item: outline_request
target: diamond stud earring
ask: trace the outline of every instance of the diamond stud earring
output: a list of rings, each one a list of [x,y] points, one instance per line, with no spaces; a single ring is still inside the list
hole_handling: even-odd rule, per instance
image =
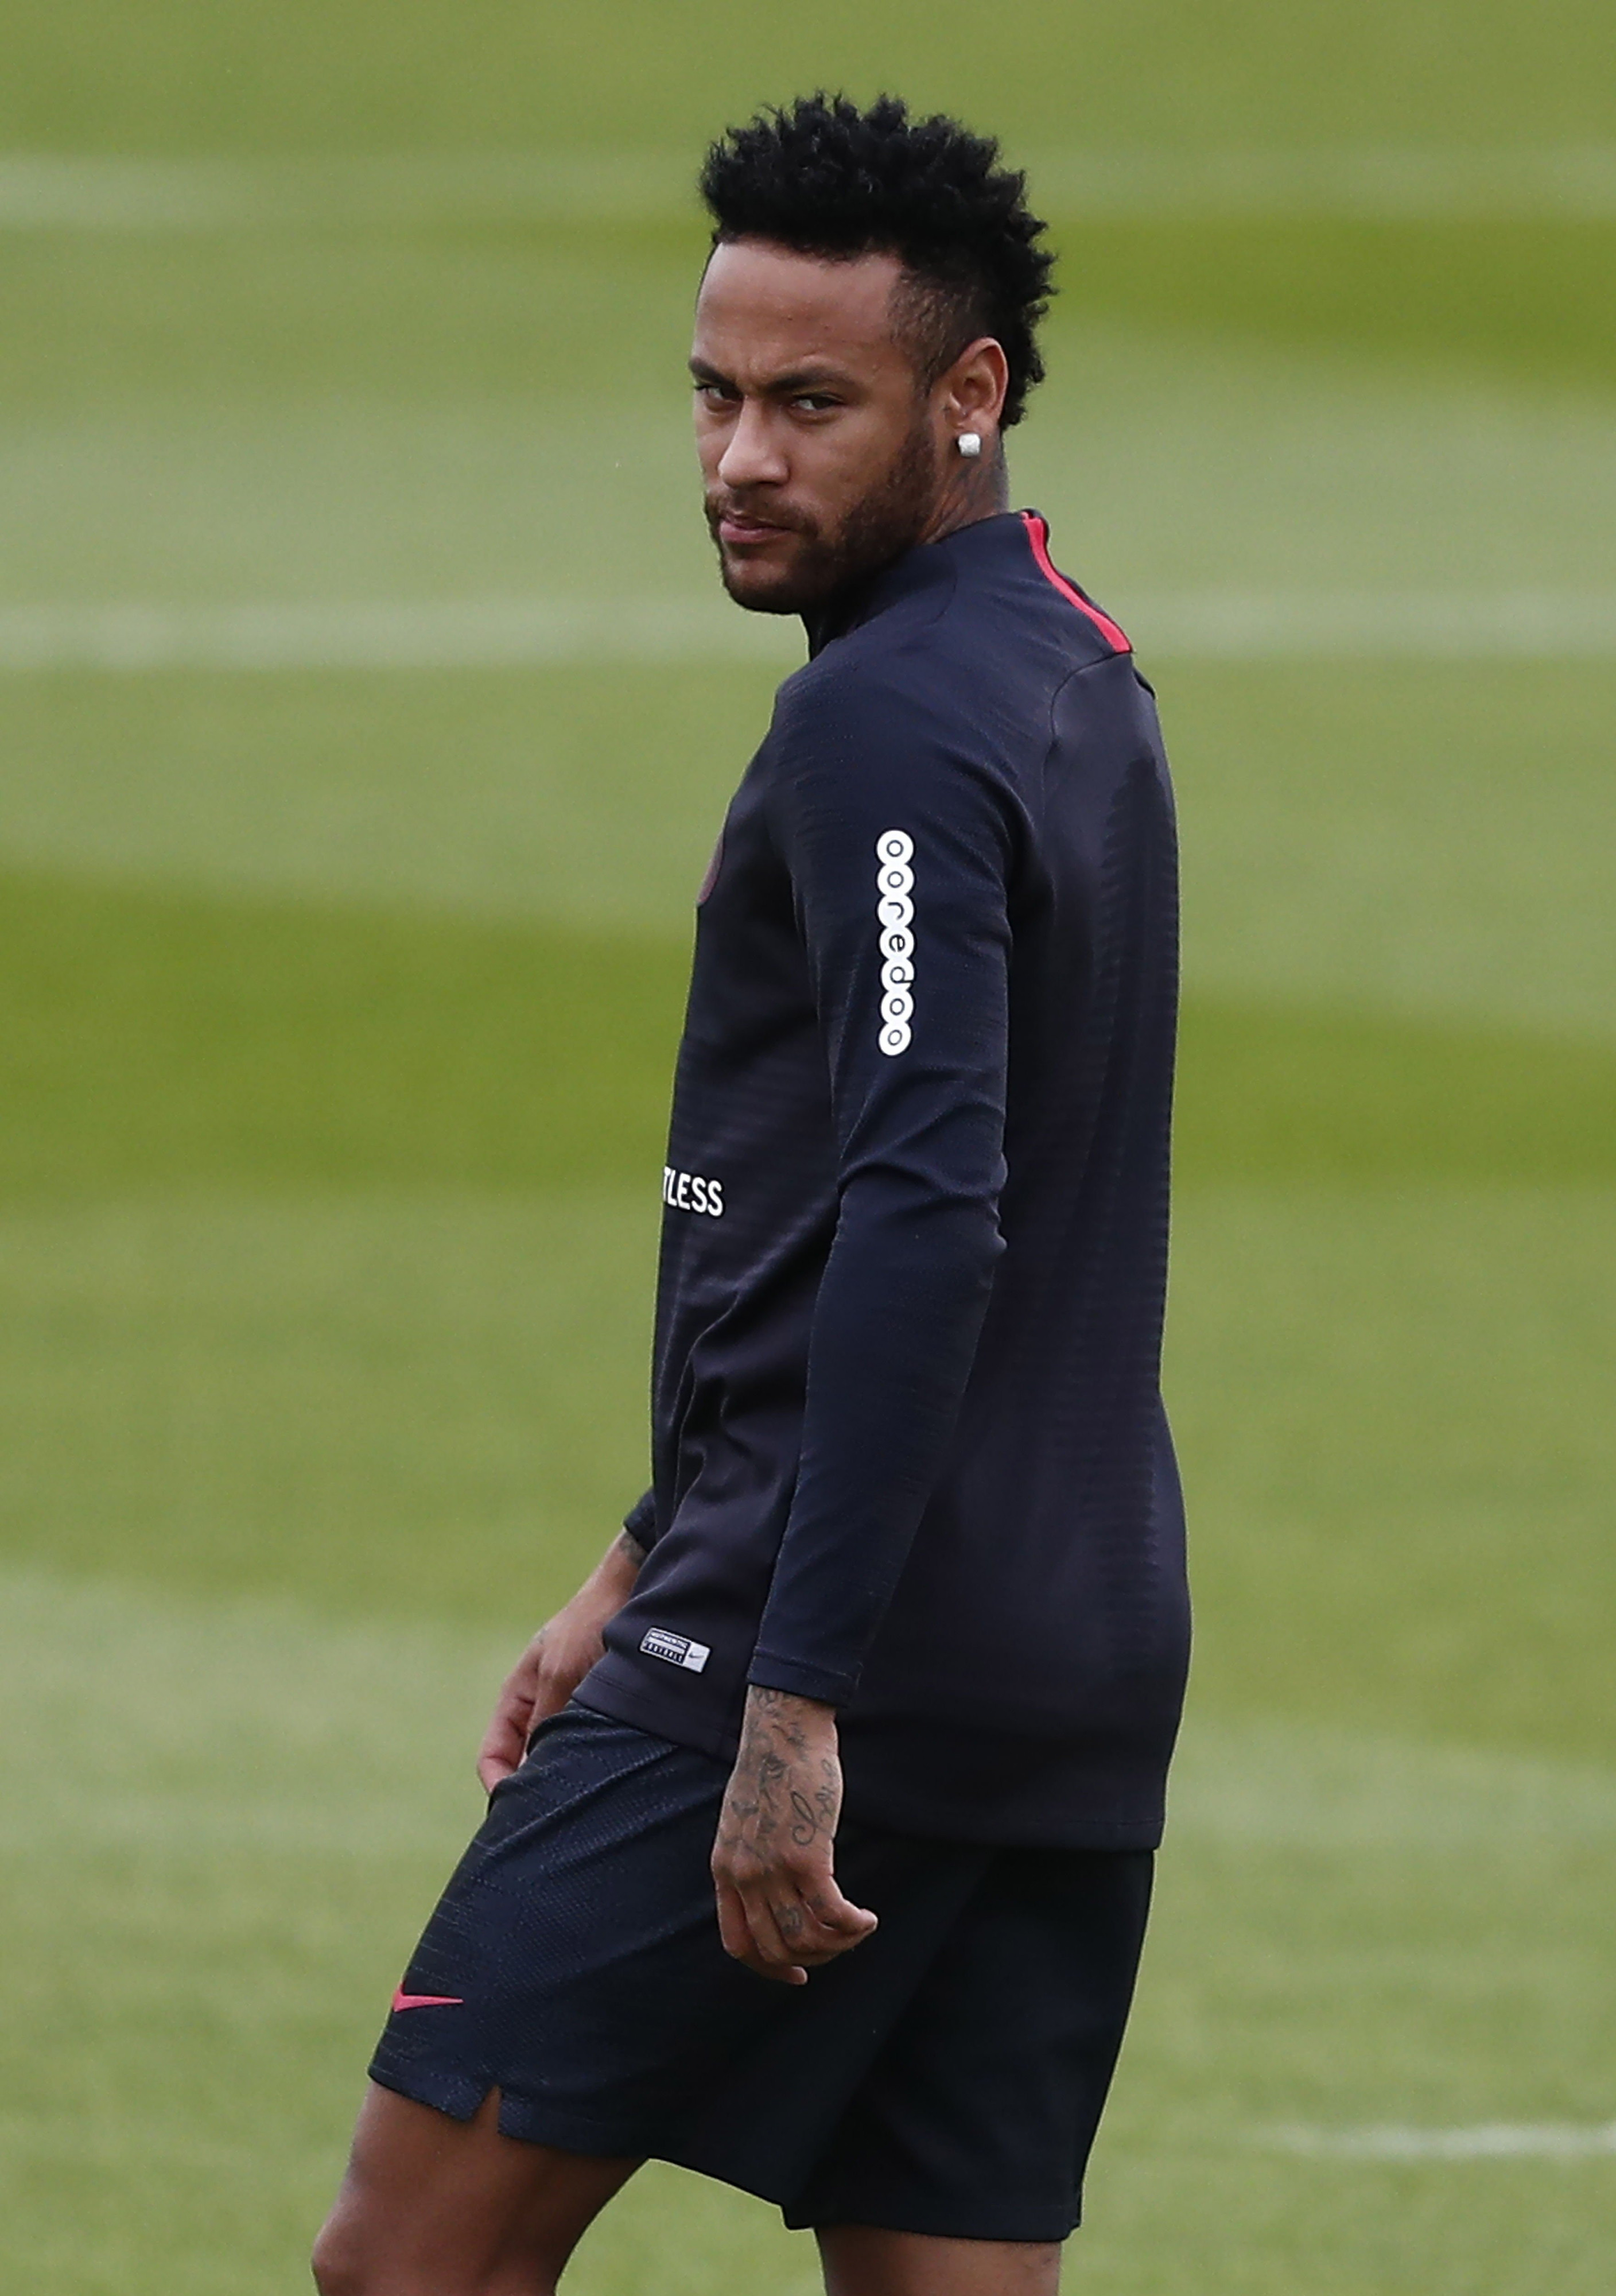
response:
[[[965,432],[958,435],[956,441],[958,452],[963,458],[975,460],[980,456],[982,449],[982,440],[980,435],[973,432]]]

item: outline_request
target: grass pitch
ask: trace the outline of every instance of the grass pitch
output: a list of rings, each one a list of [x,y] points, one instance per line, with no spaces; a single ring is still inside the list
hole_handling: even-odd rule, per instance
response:
[[[1152,5],[1114,20],[1033,4],[992,29],[962,6],[827,5],[808,20],[623,0],[584,16],[497,5],[141,5],[17,13],[1,104],[0,248],[1,660],[24,615],[253,608],[561,605],[681,611],[712,590],[684,437],[681,364],[700,230],[677,188],[721,119],[820,79],[956,105],[1042,163],[1065,262],[1046,390],[1015,454],[1015,491],[1050,512],[1065,561],[1123,618],[1160,689],[1184,814],[1188,993],[1170,1383],[1197,1537],[1198,1665],[1145,1983],[1070,2277],[1105,2296],[1603,2296],[1614,2223],[1608,1921],[1616,1848],[1608,1656],[1616,1068],[1608,752],[1616,698],[1616,466],[1608,420],[1616,260],[1604,11]],[[0,2278],[69,2296],[255,2296],[298,2283],[390,1984],[477,1808],[468,1763],[488,1693],[520,1636],[581,1574],[639,1487],[660,1144],[695,882],[793,636],[721,660],[695,624],[684,655],[428,669],[332,667],[0,669],[0,1891],[10,1983],[0,2133]],[[809,2290],[812,2251],[739,2196],[651,2170],[588,2242],[573,2276],[582,2296]],[[1234,654],[1185,641],[1230,594],[1247,602]]]

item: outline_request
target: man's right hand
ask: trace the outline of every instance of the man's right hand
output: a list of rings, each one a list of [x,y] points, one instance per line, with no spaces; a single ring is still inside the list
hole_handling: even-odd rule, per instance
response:
[[[625,1530],[580,1590],[534,1637],[502,1687],[476,1762],[479,1779],[487,1792],[518,1768],[524,1759],[528,1738],[538,1723],[561,1710],[602,1653],[604,1629],[629,1597],[645,1554]]]

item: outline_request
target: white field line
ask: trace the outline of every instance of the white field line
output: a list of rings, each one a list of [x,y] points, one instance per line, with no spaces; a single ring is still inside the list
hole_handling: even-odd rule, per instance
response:
[[[0,607],[0,671],[218,669],[232,670],[468,668],[693,660],[794,660],[796,627],[712,603],[649,598],[568,603],[539,598],[188,605],[143,603]],[[1616,653],[1616,592],[1476,595],[1440,593],[1264,594],[1211,591],[1145,598],[1126,613],[1141,655],[1240,660],[1274,658],[1605,658]]]
[[[0,229],[171,232],[453,221],[649,220],[696,211],[696,155],[651,152],[444,153],[246,160],[0,153]],[[1013,155],[1027,167],[1034,203],[1065,217],[1221,217],[1313,215],[1407,221],[1510,218],[1616,219],[1616,144],[1492,150],[1379,148],[1285,151],[1053,150]]]
[[[1144,598],[1124,619],[1141,653],[1236,659],[1285,657],[1359,658],[1387,655],[1439,659],[1601,657],[1616,653],[1616,593],[1528,592],[1470,595],[1446,592],[1261,593],[1218,590]]]
[[[1378,147],[1294,151],[1046,152],[1028,164],[1032,200],[1061,214],[1151,217],[1306,216],[1400,221],[1527,218],[1597,220],[1616,217],[1616,145],[1594,144],[1503,151]]]
[[[1616,2155],[1616,2121],[1604,2124],[1483,2124],[1469,2127],[1424,2128],[1393,2125],[1349,2129],[1292,2127],[1260,2132],[1256,2140],[1265,2145],[1306,2156],[1379,2161],[1459,2161],[1531,2159],[1570,2161]]]
[[[574,605],[538,599],[172,606],[141,603],[0,608],[0,670],[216,668],[224,670],[486,668],[508,666],[768,658],[770,626],[732,609],[650,600]]]
[[[466,221],[643,220],[695,209],[694,163],[653,153],[445,154],[370,158],[233,160],[0,154],[0,229],[180,233],[319,226],[367,226]]]

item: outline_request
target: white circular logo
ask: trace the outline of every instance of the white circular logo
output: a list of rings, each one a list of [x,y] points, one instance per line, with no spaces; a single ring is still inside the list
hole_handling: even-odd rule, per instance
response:
[[[876,839],[877,915],[882,967],[881,1026],[877,1038],[881,1053],[894,1058],[909,1050],[912,1038],[913,1000],[910,992],[915,979],[915,951],[912,861],[914,850],[913,838],[904,831],[890,828]]]

